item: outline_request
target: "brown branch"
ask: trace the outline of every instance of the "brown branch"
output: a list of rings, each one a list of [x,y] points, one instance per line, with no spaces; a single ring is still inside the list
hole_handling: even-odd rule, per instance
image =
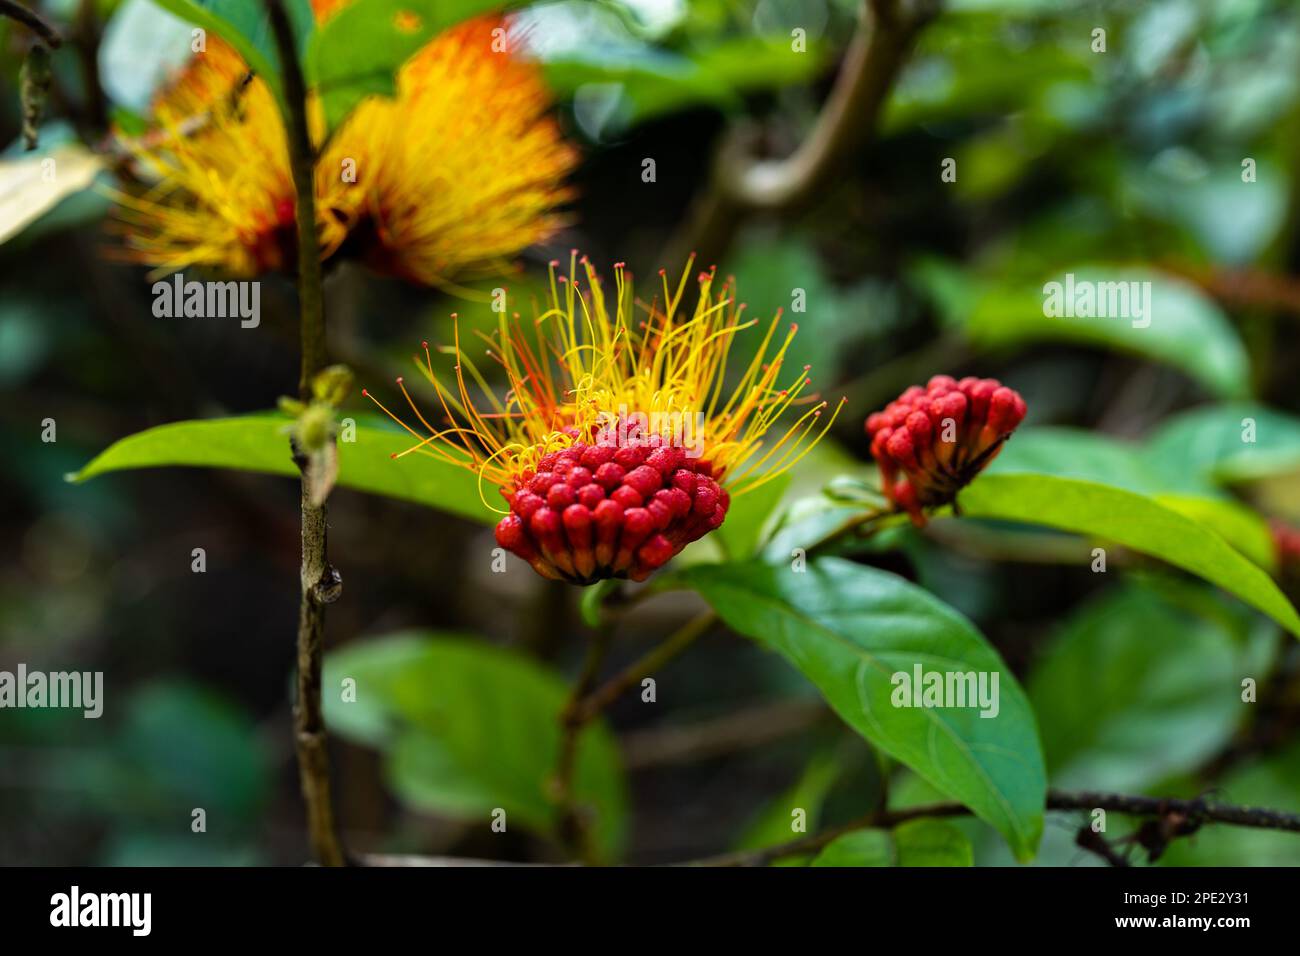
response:
[[[692,644],[714,624],[717,615],[708,610],[689,621],[652,650],[636,661],[582,700],[576,711],[575,719],[584,724],[597,716],[616,699],[647,676],[657,671]]]
[[[763,746],[812,728],[831,715],[829,709],[818,697],[799,697],[747,707],[736,712],[682,726],[658,727],[628,734],[622,740],[625,769],[635,771],[670,764],[684,764],[704,761]]]
[[[1130,815],[1178,820],[1178,830],[1170,835],[1185,835],[1201,823],[1215,823],[1300,833],[1300,815],[1269,809],[1214,804],[1202,799],[1186,800],[1171,798],[1157,798],[1099,792],[1071,792],[1049,791],[1046,805],[1047,810],[1086,810],[1101,809]],[[866,828],[890,828],[914,819],[965,816],[971,811],[960,803],[939,803],[895,810],[878,810],[851,822],[772,847],[729,853],[679,864],[694,866],[762,866],[785,858],[813,855],[841,836]]]
[[[756,135],[752,126],[738,126],[726,132],[716,157],[709,187],[696,202],[684,241],[678,240],[669,254],[674,262],[684,257],[688,250],[698,250],[702,264],[717,262],[725,253],[743,217],[758,212],[785,214],[799,210],[836,178],[871,141],[881,111],[917,34],[935,15],[939,4],[933,0],[863,0],[860,18],[833,87],[809,135],[790,156],[777,160],[755,158],[753,151]]]
[[[336,827],[331,799],[327,742],[321,704],[321,664],[326,604],[337,599],[341,591],[341,576],[328,562],[326,508],[313,503],[308,477],[307,455],[295,447],[294,459],[302,473],[301,500],[302,551],[300,616],[297,637],[297,696],[295,706],[295,731],[301,786],[307,810],[309,838],[315,858],[324,866],[342,866],[346,861]],[[288,116],[288,141],[296,201],[298,284],[302,360],[299,385],[300,399],[310,402],[312,379],[326,366],[326,355],[321,263],[316,227],[314,191],[314,158],[307,118],[306,87],[297,56],[293,30],[281,0],[265,0],[278,51]]]
[[[554,782],[555,797],[560,808],[560,833],[565,842],[577,850],[583,860],[592,860],[594,853],[589,841],[589,828],[575,801],[573,790],[573,778],[576,767],[577,746],[581,731],[587,720],[582,715],[581,703],[594,685],[607,652],[611,636],[611,629],[603,626],[591,638],[582,669],[571,690],[569,698],[559,716],[561,727],[561,740]]]
[[[6,17],[22,24],[37,34],[46,45],[53,49],[59,48],[62,43],[62,37],[56,29],[36,12],[22,5],[15,0],[0,0],[0,16]]]

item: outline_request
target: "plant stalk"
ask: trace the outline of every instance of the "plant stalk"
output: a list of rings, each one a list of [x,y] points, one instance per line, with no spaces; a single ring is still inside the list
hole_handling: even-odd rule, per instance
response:
[[[294,459],[302,474],[301,497],[301,592],[297,644],[297,695],[294,709],[296,746],[302,793],[306,804],[309,839],[314,857],[323,866],[343,866],[346,860],[333,812],[326,733],[321,706],[321,677],[325,606],[338,598],[342,585],[340,574],[329,563],[327,555],[327,516],[325,504],[314,505],[310,491],[307,454],[295,446]],[[298,396],[305,402],[310,402],[312,380],[327,363],[321,267],[314,198],[314,157],[307,117],[307,93],[291,24],[282,0],[265,0],[280,62],[288,131],[288,143],[296,201],[297,251],[297,282],[300,311],[301,364]]]

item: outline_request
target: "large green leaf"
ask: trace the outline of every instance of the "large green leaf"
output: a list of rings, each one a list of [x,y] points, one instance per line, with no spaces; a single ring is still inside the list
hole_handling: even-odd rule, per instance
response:
[[[1246,713],[1240,698],[1243,654],[1222,621],[1190,614],[1146,589],[1130,586],[1109,594],[1072,617],[1049,645],[1026,685],[1038,719],[1044,751],[1054,786],[1126,791],[1144,789],[1174,775],[1192,770],[1224,745]]]
[[[968,620],[927,592],[894,575],[833,557],[813,561],[803,573],[759,562],[691,567],[679,579],[699,592],[731,627],[778,652],[815,684],[842,719],[880,749],[909,766],[949,796],[962,802],[1003,834],[1019,858],[1030,859],[1041,834],[1045,787],[1045,773],[1033,714],[1018,684],[995,652]],[[978,707],[894,707],[895,673],[913,674],[914,665],[928,672],[968,672],[997,677],[999,707],[995,717],[981,717]]]
[[[397,796],[416,807],[468,819],[481,819],[485,827],[494,808],[505,809],[507,821],[547,835],[554,835],[558,812],[548,786],[556,768],[561,738],[557,719],[569,692],[559,676],[524,657],[473,639],[412,631],[355,643],[326,656],[323,697],[328,724],[345,736],[380,749],[387,753],[387,776]],[[617,743],[602,720],[582,731],[575,765],[574,790],[577,801],[591,811],[593,834],[605,860],[617,858],[626,830],[626,793]],[[344,680],[355,681],[355,701],[345,699]]]
[[[290,457],[286,428],[290,420],[278,414],[268,413],[235,418],[178,422],[152,428],[116,442],[70,478],[78,482],[112,471],[165,466],[192,466],[228,468],[290,476],[299,475]],[[339,442],[340,467],[338,481],[342,486],[423,504],[483,523],[495,517],[480,497],[479,481],[474,473],[425,456],[413,455],[395,461],[391,455],[413,444],[410,434],[391,428],[370,416],[357,416],[356,442]],[[481,491],[489,501],[496,492],[486,484]]]
[[[520,5],[502,0],[354,0],[314,32],[307,45],[305,65],[309,86],[319,94],[328,130],[333,131],[360,101],[370,95],[394,96],[396,74],[403,63],[441,32],[465,20],[492,11]]]
[[[962,492],[958,501],[964,515],[1036,524],[1104,539],[1163,560],[1218,585],[1269,616],[1300,637],[1300,616],[1266,573],[1198,521],[1142,495],[1093,482],[1042,475],[1014,474],[990,474],[983,476]]]
[[[1085,480],[1147,495],[1167,508],[1177,511],[1213,530],[1249,559],[1271,572],[1276,564],[1276,553],[1267,523],[1261,515],[1230,498],[1197,470],[1167,461],[1165,449],[1153,450],[1144,446],[1077,429],[1039,426],[1017,432],[989,468],[989,474],[1030,473]]]
[[[156,4],[181,19],[218,36],[237,51],[251,70],[265,80],[279,99],[281,92],[276,45],[262,0],[153,0]],[[284,0],[301,47],[312,31],[314,22],[309,0]]]
[[[968,867],[973,865],[973,848],[964,833],[951,823],[943,820],[919,819],[901,824],[892,831],[862,830],[845,834],[828,845],[809,865],[820,867],[871,867],[886,866],[921,867],[947,866]]]

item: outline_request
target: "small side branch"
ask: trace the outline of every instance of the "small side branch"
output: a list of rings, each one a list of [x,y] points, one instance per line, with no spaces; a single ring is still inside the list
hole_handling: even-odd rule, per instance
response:
[[[1076,792],[1049,791],[1046,805],[1047,810],[1088,810],[1099,809],[1158,820],[1165,824],[1169,838],[1188,835],[1205,822],[1300,833],[1300,815],[1269,809],[1216,804],[1200,798],[1189,800],[1086,791]],[[850,823],[771,847],[725,854],[678,864],[694,866],[764,866],[781,859],[814,855],[839,837],[865,828],[890,828],[913,819],[964,816],[971,812],[964,805],[950,802],[893,810],[878,810]],[[1115,855],[1106,844],[1086,847],[1110,860]]]

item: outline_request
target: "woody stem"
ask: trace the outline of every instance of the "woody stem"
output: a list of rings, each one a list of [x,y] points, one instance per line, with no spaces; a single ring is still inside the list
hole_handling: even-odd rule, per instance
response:
[[[321,666],[326,604],[338,599],[342,579],[328,561],[326,508],[313,502],[309,487],[306,456],[294,447],[294,460],[302,473],[301,502],[301,591],[297,646],[297,695],[294,710],[296,747],[302,792],[306,804],[309,838],[315,859],[324,866],[342,866],[346,858],[336,827],[331,798],[327,741],[321,706]],[[282,0],[264,0],[278,51],[287,118],[288,143],[296,203],[297,249],[297,283],[300,312],[301,367],[298,393],[303,401],[310,401],[312,380],[326,365],[326,340],[323,309],[322,272],[316,226],[314,187],[314,155],[307,120],[307,94],[292,28]]]

